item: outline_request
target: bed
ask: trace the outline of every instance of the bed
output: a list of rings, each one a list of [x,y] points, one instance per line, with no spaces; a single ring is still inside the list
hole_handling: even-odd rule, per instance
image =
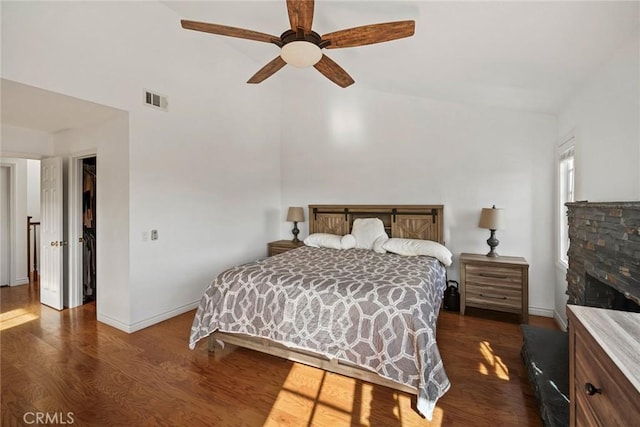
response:
[[[446,271],[441,262],[429,256],[404,256],[391,253],[382,254],[366,249],[351,249],[345,250],[303,246],[294,250],[232,268],[220,274],[205,291],[194,319],[189,344],[192,349],[199,340],[209,337],[209,349],[215,351],[226,343],[256,350],[417,395],[417,410],[430,420],[436,403],[450,386],[436,342],[436,323],[446,283]],[[349,234],[354,221],[360,218],[380,218],[389,237],[429,240],[443,244],[443,206],[437,205],[309,205],[309,233]]]

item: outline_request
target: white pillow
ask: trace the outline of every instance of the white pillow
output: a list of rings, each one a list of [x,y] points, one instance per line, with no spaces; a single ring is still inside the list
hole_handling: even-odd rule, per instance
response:
[[[346,250],[347,249],[352,249],[356,247],[356,242],[355,237],[351,234],[346,234],[348,235],[344,235],[341,239],[341,248]]]
[[[424,255],[436,258],[446,266],[452,265],[452,253],[444,246],[437,242],[426,240],[396,238],[391,238],[386,241],[382,247],[386,250],[401,255],[409,256]]]
[[[383,247],[383,246],[389,239],[387,235],[385,233],[385,235],[378,237],[374,242],[372,248],[374,252],[378,253],[383,254],[387,252]]]
[[[367,249],[371,250],[376,239],[382,236],[388,237],[384,230],[384,224],[379,218],[359,218],[354,220],[351,233],[355,237],[356,243],[356,248],[361,249]]]
[[[342,236],[338,235],[331,234],[325,233],[314,233],[305,238],[303,242],[306,246],[327,248],[338,249],[342,249],[341,242]]]

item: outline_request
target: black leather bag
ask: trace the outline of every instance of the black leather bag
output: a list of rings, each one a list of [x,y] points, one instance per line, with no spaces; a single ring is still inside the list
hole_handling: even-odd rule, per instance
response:
[[[444,293],[443,306],[445,310],[459,312],[460,304],[459,283],[454,280],[448,280],[447,283],[448,285]]]

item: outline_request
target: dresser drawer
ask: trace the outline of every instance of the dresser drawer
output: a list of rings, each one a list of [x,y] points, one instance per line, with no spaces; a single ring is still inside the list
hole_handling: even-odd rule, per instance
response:
[[[507,288],[518,289],[522,289],[522,279],[523,277],[521,268],[503,267],[490,267],[470,264],[466,266],[466,280],[469,284],[473,283],[483,285],[501,286]]]
[[[289,251],[292,248],[288,248],[277,246],[273,246],[269,248],[269,256],[272,256]]]
[[[577,402],[575,416],[577,426],[594,426],[603,425],[597,419],[597,418],[593,412],[593,410],[587,401],[588,397],[585,393],[579,393],[577,396]]]
[[[466,301],[467,305],[473,306],[477,305],[488,308],[515,312],[519,312],[522,307],[522,292],[521,287],[508,287],[500,285],[487,285],[470,282],[466,284]]]
[[[609,426],[629,426],[638,424],[637,416],[640,412],[640,405],[637,392],[633,386],[625,380],[624,376],[592,338],[580,327],[576,332],[575,341],[575,388],[577,400],[576,417],[587,420],[585,425],[594,425],[587,421],[596,419],[596,425]],[[588,383],[600,390],[594,394],[589,395],[586,389]]]

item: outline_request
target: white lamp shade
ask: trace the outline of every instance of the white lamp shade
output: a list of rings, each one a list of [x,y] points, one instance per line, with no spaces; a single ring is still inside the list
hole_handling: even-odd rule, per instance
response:
[[[287,217],[287,221],[292,222],[303,222],[305,221],[304,210],[302,207],[289,207]]]
[[[494,230],[504,229],[505,225],[504,209],[498,208],[492,207],[494,208],[483,208],[481,214],[478,227],[487,229]]]
[[[304,41],[294,41],[289,43],[288,43],[282,47],[280,57],[289,65],[300,68],[309,67],[315,65],[322,57],[321,49],[316,45],[310,42]]]

